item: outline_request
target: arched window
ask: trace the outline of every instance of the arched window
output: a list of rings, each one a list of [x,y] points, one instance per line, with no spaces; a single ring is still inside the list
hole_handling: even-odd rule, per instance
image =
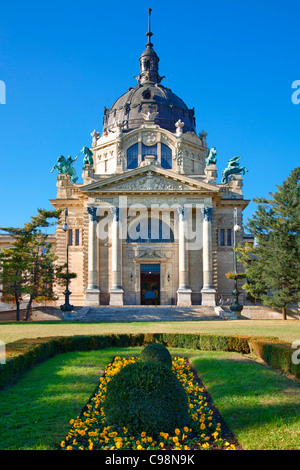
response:
[[[168,146],[163,143],[161,145],[161,164],[162,168],[167,169],[172,169],[172,151]]]
[[[174,242],[174,234],[172,229],[166,223],[159,219],[150,217],[147,219],[143,219],[143,220],[131,225],[127,234],[127,242],[130,243],[134,242],[141,243],[170,243]]]
[[[148,155],[153,155],[155,156],[155,160],[157,160],[157,144],[156,144],[152,146],[147,146],[143,144],[142,145],[142,161],[144,161],[145,156]]]
[[[133,169],[138,167],[138,143],[135,144],[127,149],[127,169]]]

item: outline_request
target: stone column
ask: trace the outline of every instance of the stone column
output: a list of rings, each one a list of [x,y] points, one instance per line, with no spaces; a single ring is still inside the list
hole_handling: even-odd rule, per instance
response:
[[[89,216],[89,238],[88,261],[88,286],[86,290],[86,306],[99,306],[100,302],[100,292],[98,284],[98,261],[97,238],[97,225],[98,221],[97,212],[97,207],[88,207],[87,209]]]
[[[112,230],[111,234],[112,252],[112,286],[110,290],[110,305],[123,305],[123,296],[124,292],[121,285],[122,283],[121,267],[122,249],[120,234],[120,226],[119,222],[120,216],[120,209],[117,207],[111,207],[112,219]]]
[[[213,209],[210,207],[204,207],[203,212],[204,217],[203,218],[203,287],[201,291],[202,295],[202,305],[207,306],[216,306],[215,296],[216,292],[213,287],[212,280],[212,250],[211,227],[211,222]]]
[[[185,233],[186,226],[187,214],[188,208],[179,207],[177,208],[178,214],[178,227],[179,249],[178,258],[179,256],[179,287],[177,291],[177,306],[191,306],[191,295],[192,291],[189,287],[188,255]]]

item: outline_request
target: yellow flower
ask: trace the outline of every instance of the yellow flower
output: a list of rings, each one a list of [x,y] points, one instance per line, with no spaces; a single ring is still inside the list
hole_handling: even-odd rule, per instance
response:
[[[62,448],[65,447],[65,441],[62,441],[60,445]]]
[[[138,445],[137,448],[137,450],[143,450],[143,447],[140,445]]]
[[[67,446],[66,449],[67,450],[72,450],[72,447],[71,446]]]
[[[202,448],[207,449],[209,446],[209,444],[207,443],[203,444],[202,443]]]
[[[146,432],[142,432],[141,435],[142,439],[143,438],[146,436]]]
[[[175,430],[175,434],[178,435],[180,434],[180,429],[176,428]]]
[[[189,429],[187,428],[189,427],[184,427],[184,432],[187,433]]]
[[[201,423],[200,428],[202,430],[204,430],[206,427],[204,423]]]

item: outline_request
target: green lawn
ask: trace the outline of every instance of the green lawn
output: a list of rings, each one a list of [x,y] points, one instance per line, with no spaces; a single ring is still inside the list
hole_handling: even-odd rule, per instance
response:
[[[52,336],[65,336],[81,334],[87,335],[92,334],[150,333],[199,333],[236,334],[260,336],[272,336],[288,342],[300,339],[300,321],[296,320],[236,320],[234,321],[201,321],[179,322],[150,322],[112,323],[46,322],[42,322],[22,323],[12,322],[0,323],[0,340],[6,343],[12,342],[24,338],[32,338]]]
[[[172,354],[188,356],[214,400],[222,415],[244,449],[300,449],[300,385],[271,370],[247,357],[238,354],[212,351],[186,350],[168,348]],[[16,384],[0,392],[0,449],[54,449],[63,440],[69,429],[69,420],[77,416],[95,390],[99,377],[107,363],[116,355],[133,355],[139,353],[140,348],[110,348],[105,350],[62,354],[38,365],[24,374]]]

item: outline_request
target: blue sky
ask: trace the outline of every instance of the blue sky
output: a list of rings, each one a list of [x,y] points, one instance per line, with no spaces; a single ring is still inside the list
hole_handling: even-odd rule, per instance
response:
[[[22,1],[11,0],[0,5],[0,79],[6,84],[6,105],[0,105],[0,202],[0,226],[20,226],[36,213],[37,208],[52,208],[48,200],[56,197],[56,173],[49,173],[60,154],[76,156],[83,146],[91,146],[91,133],[95,128],[101,132],[104,105],[109,108],[117,98],[137,82],[133,77],[139,73],[139,57],[145,48],[147,25],[147,8],[152,8],[152,26],[154,47],[160,58],[160,74],[166,76],[162,83],[183,99],[189,108],[195,107],[197,131],[205,130],[208,134],[208,145],[217,147],[218,183],[229,159],[238,155],[242,157],[240,163],[250,170],[244,177],[244,197],[251,200],[257,196],[266,196],[280,184],[300,162],[299,151],[300,106],[292,103],[292,82],[300,79],[299,60],[299,37],[300,5],[298,1],[217,0],[201,1],[147,1],[115,2],[66,0]],[[257,205],[251,203],[245,212],[245,222]],[[81,180],[81,162],[78,158],[75,168]]]

